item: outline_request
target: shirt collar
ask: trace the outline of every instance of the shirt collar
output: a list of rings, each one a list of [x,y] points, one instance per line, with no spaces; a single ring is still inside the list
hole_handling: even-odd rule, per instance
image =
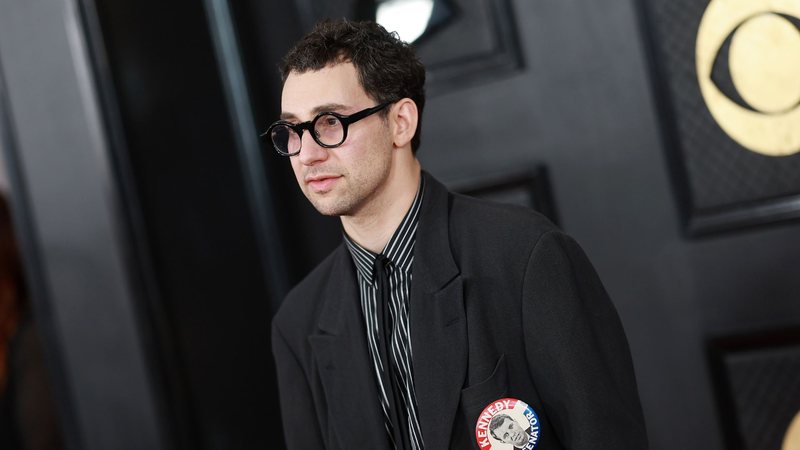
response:
[[[410,273],[413,261],[413,250],[415,243],[415,234],[419,220],[419,213],[424,190],[424,177],[421,176],[417,192],[411,206],[381,253],[390,261],[388,267],[390,272],[397,268],[406,273]],[[364,248],[352,239],[343,231],[345,242],[355,264],[359,276],[370,284],[373,284],[374,262],[378,255]]]

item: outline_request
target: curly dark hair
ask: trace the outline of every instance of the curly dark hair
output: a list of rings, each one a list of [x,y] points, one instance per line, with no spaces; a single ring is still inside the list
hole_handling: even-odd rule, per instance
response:
[[[359,80],[365,92],[379,103],[391,102],[406,98],[412,99],[416,104],[420,118],[411,142],[412,150],[415,154],[420,144],[422,114],[425,101],[425,68],[416,55],[414,49],[394,32],[390,33],[383,26],[371,21],[350,21],[346,19],[321,21],[286,54],[280,67],[283,82],[291,72],[302,73],[319,70],[329,65],[351,61],[359,75]],[[385,109],[381,114],[388,114]]]

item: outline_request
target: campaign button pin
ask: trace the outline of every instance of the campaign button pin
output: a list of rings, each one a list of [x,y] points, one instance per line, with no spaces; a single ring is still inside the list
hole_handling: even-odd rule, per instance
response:
[[[509,398],[501,398],[487,405],[478,417],[475,431],[478,447],[482,450],[513,450],[517,449],[532,450],[537,446],[540,436],[540,423],[536,412],[527,404],[519,399]]]

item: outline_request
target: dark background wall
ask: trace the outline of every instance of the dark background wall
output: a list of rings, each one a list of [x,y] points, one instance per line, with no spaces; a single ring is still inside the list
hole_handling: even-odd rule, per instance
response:
[[[771,444],[736,444],[748,416],[739,410],[734,386],[772,386],[789,399],[781,411],[797,413],[797,329],[800,325],[800,229],[796,221],[750,221],[750,227],[729,226],[699,234],[692,231],[692,186],[683,165],[686,145],[674,92],[674,52],[692,51],[686,40],[664,43],[675,22],[691,29],[700,18],[657,2],[551,0],[523,1],[460,0],[449,3],[459,16],[417,44],[430,78],[420,158],[424,168],[455,189],[525,203],[550,215],[584,246],[618,308],[630,342],[652,449],[779,448]],[[133,342],[146,342],[147,374],[155,399],[137,405],[159,411],[157,428],[167,437],[151,439],[167,447],[222,449],[281,448],[279,422],[268,417],[278,409],[269,344],[269,321],[283,294],[336,245],[340,237],[337,220],[318,216],[299,192],[287,162],[247,136],[261,132],[279,113],[280,83],[276,66],[281,54],[318,19],[327,15],[363,17],[365,2],[297,0],[293,2],[168,2],[98,0],[80,2],[75,26],[86,39],[88,81],[97,95],[97,125],[106,131],[101,153],[110,161],[110,185],[120,204],[109,212],[117,222],[130,289],[121,302],[135,310],[128,318],[144,332],[125,335]],[[11,138],[4,140],[9,172],[39,167],[41,176],[12,176],[10,186],[26,237],[29,260],[53,257],[36,245],[42,197],[24,194],[44,182],[52,168],[42,159],[32,158],[20,105],[42,93],[18,69],[26,58],[8,49],[22,32],[7,29],[0,33],[0,61],[12,99],[4,104]],[[59,388],[66,415],[73,407],[91,411],[108,406],[94,398],[75,397],[76,385],[66,382]],[[788,425],[775,404],[750,397],[770,426],[756,431],[780,435]],[[53,354],[69,361],[63,330],[53,325],[48,341]],[[33,17],[19,2],[4,0],[0,7],[22,18]],[[86,423],[64,422],[79,435],[95,433]],[[764,355],[762,348],[784,351],[778,365]],[[143,439],[133,426],[107,432]],[[75,364],[70,380],[87,376],[87,364]],[[75,439],[77,448],[104,448],[91,439]],[[33,280],[45,270],[33,263],[28,267]],[[38,300],[44,310],[56,300],[44,294]],[[52,15],[66,14],[60,9],[37,2]],[[53,364],[56,377],[65,377],[64,364]],[[120,384],[111,382],[96,389],[113,392]],[[99,337],[119,335],[114,328],[98,331]],[[75,101],[51,96],[41,103]],[[113,364],[98,354],[92,364]],[[45,107],[29,117],[45,119]],[[748,369],[768,376],[747,378]],[[52,30],[40,40],[61,38]],[[115,256],[114,245],[100,244]],[[58,149],[70,156],[75,147]],[[94,177],[90,166],[82,176]]]

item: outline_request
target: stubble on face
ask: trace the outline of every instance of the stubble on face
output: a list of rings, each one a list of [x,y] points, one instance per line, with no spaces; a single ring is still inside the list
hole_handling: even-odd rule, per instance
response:
[[[325,164],[318,166],[303,166],[296,171],[301,188],[304,194],[317,211],[326,216],[354,216],[364,213],[366,209],[377,210],[381,208],[380,196],[391,169],[391,145],[386,145],[385,139],[372,139],[370,143],[363,143],[363,157],[356,161],[349,168],[332,161],[330,165]],[[303,181],[307,176],[335,174],[341,177],[329,191],[321,192],[316,192],[307,184]],[[340,149],[329,149],[334,152]]]

